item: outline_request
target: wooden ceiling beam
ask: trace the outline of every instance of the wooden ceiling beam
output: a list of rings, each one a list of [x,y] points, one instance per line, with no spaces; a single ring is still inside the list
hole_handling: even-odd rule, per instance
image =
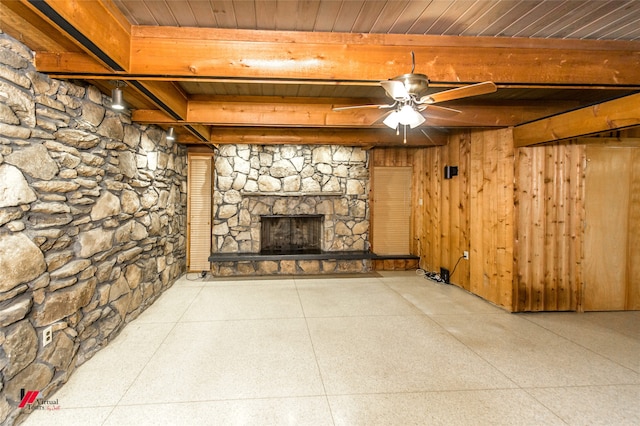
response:
[[[55,37],[58,31],[49,21],[44,19],[27,5],[17,1],[0,1],[0,24],[2,31],[10,35],[33,49],[34,45],[39,49],[54,52],[70,52],[80,50],[76,45],[64,37]]]
[[[131,25],[114,4],[109,1],[50,0],[20,0],[23,4],[27,6],[44,20],[56,28],[69,40],[73,42],[82,50],[110,69],[116,72],[129,72],[131,56]]]
[[[212,132],[212,127],[198,124],[188,124],[184,126],[185,130],[195,137],[198,141],[205,142],[210,141]]]
[[[304,100],[296,102],[292,99],[278,98],[270,98],[266,101],[259,97],[243,98],[239,101],[235,101],[231,98],[215,98],[208,100],[198,96],[198,100],[188,101],[188,111],[185,119],[181,120],[170,117],[160,111],[152,110],[134,110],[131,117],[134,121],[142,123],[173,123],[183,122],[222,126],[248,126],[325,127],[367,127],[371,126],[384,127],[381,121],[388,109],[357,109],[338,111],[332,111],[333,106],[354,104],[341,99],[338,104],[330,103],[333,99]],[[440,116],[436,113],[429,114],[427,109],[427,120],[430,125],[452,127],[506,127],[548,116],[578,106],[572,103],[539,103],[506,103],[490,105],[468,104],[461,102],[450,106],[460,110],[461,114]]]
[[[214,144],[240,143],[269,145],[278,144],[327,144],[359,146],[369,147],[376,146],[433,146],[446,145],[448,138],[447,133],[428,128],[419,128],[408,131],[406,143],[403,143],[403,135],[396,135],[395,131],[387,128],[375,129],[335,129],[325,128],[321,129],[299,128],[259,128],[255,127],[241,128],[216,127],[212,129],[210,142]]]
[[[67,74],[67,78],[95,78],[95,74],[105,76],[105,79],[112,79],[117,78],[123,74],[115,72],[88,54],[81,52],[65,52],[61,53],[47,52],[36,52],[35,57],[35,66],[40,72],[52,74],[58,77],[58,73]],[[82,74],[78,76],[78,70],[82,70]]]
[[[127,82],[159,108],[175,120],[184,120],[187,118],[189,105],[187,96],[174,82],[156,81],[141,81],[136,80]]]
[[[572,138],[640,125],[640,92],[628,96],[546,118],[514,127],[514,143],[516,147],[522,147]]]
[[[171,78],[264,80],[370,82],[388,79],[409,72],[412,68],[410,51],[415,51],[416,72],[426,74],[434,84],[449,83],[459,84],[491,80],[500,85],[547,86],[551,85],[612,87],[640,87],[640,74],[634,71],[640,66],[640,42],[588,40],[549,40],[483,37],[460,37],[416,35],[278,32],[205,28],[189,28],[146,26],[131,26],[130,44],[123,34],[117,44],[105,38],[104,31],[93,30],[90,34],[101,47],[107,41],[108,55],[129,56],[128,73],[139,78]],[[71,24],[100,29],[115,27],[121,18],[107,19],[106,25],[92,17],[87,23],[82,20],[86,14],[73,14],[66,10],[86,9],[85,4],[103,4],[99,2],[67,2],[63,0],[48,0]],[[66,59],[63,52],[56,52],[61,58],[45,58],[46,53],[36,52],[36,58],[42,72],[82,76],[84,69],[69,67],[76,58]]]
[[[330,106],[318,104],[275,106],[268,106],[256,104],[228,105],[221,107],[216,107],[209,103],[197,103],[190,103],[188,121],[213,125],[264,126],[279,125],[283,126],[318,127],[367,127],[371,126],[384,127],[382,121],[389,110],[369,109],[356,109],[340,111],[332,111]],[[496,107],[492,108],[476,106],[467,108],[455,117],[449,117],[427,116],[428,123],[434,126],[461,127],[505,127],[528,121],[522,119],[523,114],[534,118],[529,109],[521,107],[519,112],[512,107]]]
[[[288,38],[288,33],[259,31],[139,26],[133,26],[131,50],[132,56],[131,73],[143,75],[200,76],[215,76],[219,77],[330,80],[383,80],[411,71],[411,51],[415,51],[416,71],[427,75],[434,82],[476,82],[490,80],[498,84],[640,85],[640,74],[635,71],[640,65],[640,42],[606,42],[585,40],[557,43],[529,40],[470,37],[455,37],[455,44],[448,38],[429,36],[412,36],[387,34],[372,38],[362,34],[334,34],[296,33]],[[364,43],[364,38],[375,43]]]

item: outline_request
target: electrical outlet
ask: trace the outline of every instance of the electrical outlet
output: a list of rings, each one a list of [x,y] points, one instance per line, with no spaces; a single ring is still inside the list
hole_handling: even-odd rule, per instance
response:
[[[468,251],[464,251],[463,254],[463,258],[468,260],[469,258],[469,253]]]
[[[53,336],[52,326],[47,326],[42,332],[42,337],[43,347],[47,346],[48,344],[52,342]]]

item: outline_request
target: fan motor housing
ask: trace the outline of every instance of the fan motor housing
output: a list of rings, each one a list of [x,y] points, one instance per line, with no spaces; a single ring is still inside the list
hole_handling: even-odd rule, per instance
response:
[[[392,80],[399,81],[403,83],[408,93],[416,97],[421,97],[425,93],[429,86],[429,81],[427,76],[423,74],[409,73],[392,78]]]

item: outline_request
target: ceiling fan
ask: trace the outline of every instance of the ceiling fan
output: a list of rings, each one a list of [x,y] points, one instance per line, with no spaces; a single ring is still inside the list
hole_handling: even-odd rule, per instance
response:
[[[334,111],[361,108],[391,109],[385,116],[383,123],[389,127],[395,129],[399,134],[400,126],[404,126],[406,144],[406,127],[414,128],[424,123],[426,119],[423,114],[429,115],[429,111],[444,113],[449,115],[461,112],[454,109],[438,106],[433,104],[446,101],[491,93],[497,90],[496,85],[490,81],[464,86],[427,95],[426,92],[429,86],[429,81],[427,75],[415,73],[415,56],[412,50],[412,68],[411,73],[401,75],[388,80],[381,81],[380,85],[385,89],[387,95],[393,99],[393,103],[389,104],[347,106],[333,108]]]

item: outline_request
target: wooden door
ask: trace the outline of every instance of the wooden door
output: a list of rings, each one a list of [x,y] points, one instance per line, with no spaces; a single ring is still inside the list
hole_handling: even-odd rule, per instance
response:
[[[640,292],[638,243],[640,238],[639,218],[640,200],[640,173],[638,148],[622,147],[587,146],[587,156],[585,206],[586,228],[585,226],[584,311],[640,309]]]
[[[410,255],[411,215],[411,187],[412,167],[372,167],[372,192],[373,196],[372,219],[373,224],[372,235],[372,249],[374,253],[381,255]]]

